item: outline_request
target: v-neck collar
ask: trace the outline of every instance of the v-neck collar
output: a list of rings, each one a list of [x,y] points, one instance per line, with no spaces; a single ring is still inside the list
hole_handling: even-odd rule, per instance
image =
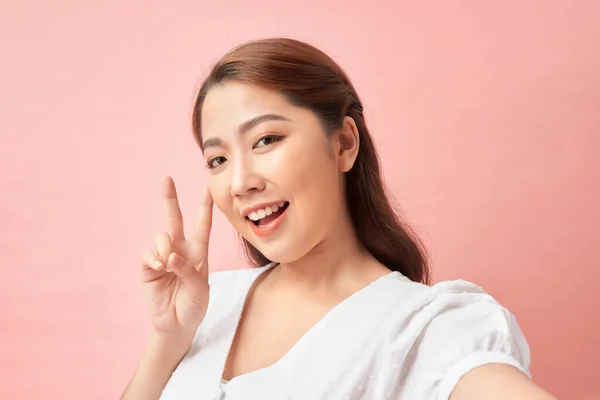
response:
[[[327,324],[331,319],[372,290],[383,281],[392,276],[400,274],[398,272],[392,271],[380,277],[374,281],[358,290],[337,304],[312,326],[301,337],[283,356],[273,363],[268,366],[235,376],[229,380],[222,379],[223,374],[235,336],[238,330],[248,297],[255,284],[262,275],[279,264],[277,263],[271,263],[265,266],[257,268],[256,273],[245,287],[245,293],[239,297],[236,307],[236,314],[237,322],[232,327],[232,331],[228,333],[228,340],[224,341],[223,358],[220,377],[221,381],[220,384],[223,389],[230,386],[235,385],[248,379],[268,373],[276,373],[277,370],[294,358],[297,353],[310,344],[311,337],[320,332],[322,326]]]

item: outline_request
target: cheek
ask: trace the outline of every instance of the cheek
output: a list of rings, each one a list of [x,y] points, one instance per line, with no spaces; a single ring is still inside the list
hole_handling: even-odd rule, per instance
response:
[[[210,178],[209,187],[215,205],[226,218],[231,223],[233,227],[239,231],[246,229],[245,220],[241,218],[237,210],[234,205],[233,198],[231,194],[231,190],[229,178],[226,173],[221,173]]]
[[[324,138],[303,137],[304,140],[295,140],[288,145],[284,151],[277,154],[277,160],[274,160],[275,169],[281,177],[298,189],[331,184],[331,178],[335,176],[336,171],[335,158],[330,147]]]
[[[224,215],[228,216],[232,209],[231,196],[224,179],[218,176],[210,177],[209,184],[209,189],[215,205]]]
[[[325,222],[336,215],[335,210],[340,206],[339,171],[336,166],[336,160],[330,149],[322,143],[313,143],[305,148],[298,146],[282,159],[279,164],[278,174],[281,182],[285,182],[287,192],[291,194],[292,198],[301,214],[303,220],[298,222],[305,228],[300,231],[307,229],[311,226],[323,226],[319,221]]]
[[[305,188],[313,193],[313,195],[318,197],[322,200],[332,200],[331,195],[332,191],[337,189],[338,171],[336,167],[335,160],[323,150],[314,152],[309,156],[299,158],[302,162],[297,162],[297,168],[296,185],[301,188]]]

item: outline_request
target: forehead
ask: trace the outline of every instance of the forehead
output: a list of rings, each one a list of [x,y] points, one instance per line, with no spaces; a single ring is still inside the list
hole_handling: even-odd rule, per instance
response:
[[[228,82],[214,87],[207,93],[202,110],[201,127],[204,137],[231,132],[244,122],[259,115],[266,114],[273,114],[290,115],[297,111],[297,107],[294,106],[279,92],[261,87],[238,82]]]

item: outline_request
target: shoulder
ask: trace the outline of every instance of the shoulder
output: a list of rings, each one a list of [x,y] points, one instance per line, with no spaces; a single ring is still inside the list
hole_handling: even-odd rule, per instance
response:
[[[416,389],[422,398],[447,398],[460,378],[475,368],[490,363],[511,365],[529,376],[530,354],[528,344],[514,315],[494,298],[476,284],[462,280],[440,282],[432,286],[428,286],[413,282],[409,284],[409,295],[405,300],[406,304],[405,319],[398,322],[404,329],[394,329],[394,339],[407,355],[404,361],[416,376],[427,377],[418,381]]]
[[[514,315],[481,287],[473,283],[462,280],[440,282],[430,287],[425,286],[420,293],[421,299],[415,299],[424,318],[429,321],[427,332],[445,332],[445,336],[451,341],[458,340],[467,336],[475,336],[480,332],[488,335],[491,331],[511,335],[522,336],[518,323]]]
[[[521,333],[514,315],[481,287],[471,282],[463,280],[445,281],[429,286],[420,283],[412,282],[405,284],[403,300],[404,306],[409,310],[414,320],[418,320],[427,326],[426,331],[443,330],[448,338],[449,333],[456,331],[460,333],[494,329],[509,332]]]

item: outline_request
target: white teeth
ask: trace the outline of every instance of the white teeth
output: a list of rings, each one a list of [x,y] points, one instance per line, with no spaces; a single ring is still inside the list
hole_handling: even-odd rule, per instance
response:
[[[274,204],[270,206],[268,206],[263,209],[252,212],[248,214],[248,218],[253,221],[257,221],[271,214],[276,212],[281,208],[284,206],[285,202],[282,201],[277,204]]]

